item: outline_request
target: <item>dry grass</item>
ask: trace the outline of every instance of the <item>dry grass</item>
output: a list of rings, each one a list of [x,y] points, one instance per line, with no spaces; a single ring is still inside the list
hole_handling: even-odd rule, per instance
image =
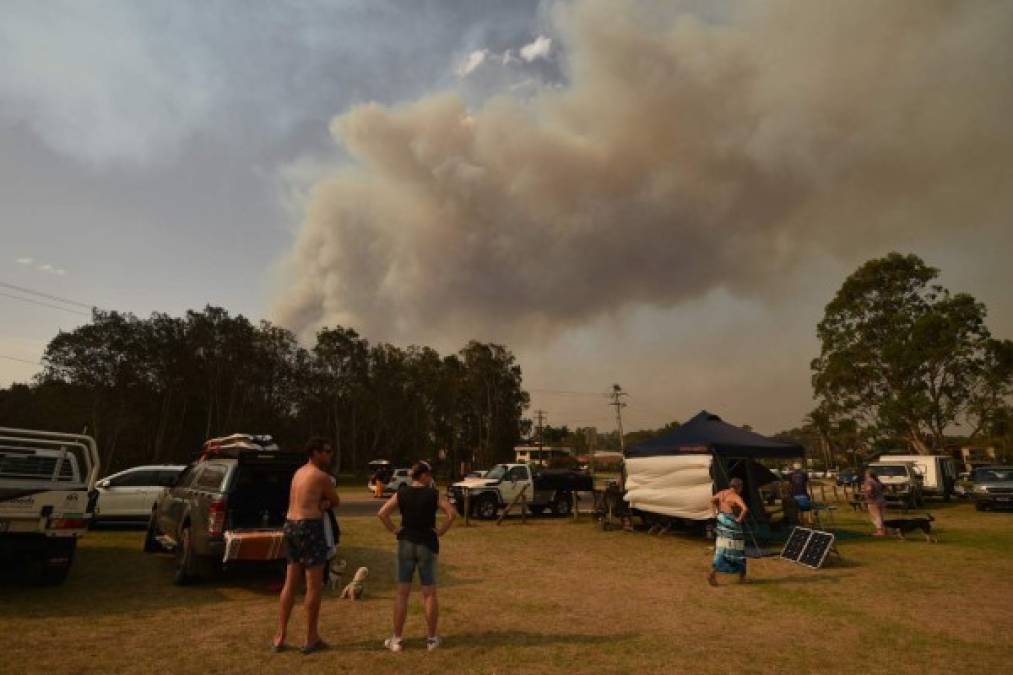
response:
[[[0,587],[0,670],[7,672],[357,672],[523,673],[870,671],[1008,671],[1011,663],[1013,514],[980,514],[964,504],[933,507],[942,543],[851,538],[839,545],[846,561],[815,572],[772,558],[749,562],[753,584],[712,589],[705,584],[711,554],[705,542],[687,537],[601,532],[587,521],[538,520],[454,529],[445,541],[441,558],[442,650],[424,652],[422,617],[414,597],[405,654],[382,652],[381,641],[388,633],[392,592],[393,542],[372,517],[345,518],[343,555],[352,567],[365,563],[372,571],[366,601],[355,604],[326,597],[322,613],[322,633],[335,649],[311,656],[267,653],[276,613],[276,576],[257,569],[215,583],[180,589],[170,584],[170,558],[140,553],[140,531],[97,531],[85,537],[68,584],[59,588]],[[868,531],[860,516],[847,513],[840,524],[854,532]],[[301,641],[302,615],[297,608],[292,641]]]

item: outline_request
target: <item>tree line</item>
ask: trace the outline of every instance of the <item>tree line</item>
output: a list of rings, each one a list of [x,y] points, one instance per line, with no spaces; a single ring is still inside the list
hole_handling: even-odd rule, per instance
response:
[[[292,332],[265,321],[257,323],[210,305],[177,318],[160,312],[143,319],[128,313],[94,310],[90,323],[52,338],[44,353],[42,373],[30,384],[16,384],[0,392],[0,424],[79,432],[84,429],[98,440],[105,472],[143,463],[186,463],[208,438],[237,432],[270,433],[284,447],[299,448],[308,436],[321,435],[333,440],[338,471],[357,471],[372,459],[383,458],[404,464],[424,457],[455,467],[463,460],[485,465],[510,458],[514,445],[530,425],[521,416],[530,399],[522,387],[522,372],[513,354],[502,345],[472,341],[455,354],[442,355],[428,346],[400,347],[381,342],[372,344],[348,327],[321,328],[310,347],[300,346]]]

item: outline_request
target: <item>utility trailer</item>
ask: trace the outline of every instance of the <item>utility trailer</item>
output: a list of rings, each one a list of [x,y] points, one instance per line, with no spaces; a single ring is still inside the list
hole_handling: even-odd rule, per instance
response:
[[[74,556],[77,539],[85,534],[92,520],[98,494],[94,486],[101,466],[95,442],[90,436],[24,429],[0,427],[0,558],[37,566],[40,580],[46,584],[60,584],[67,578]]]

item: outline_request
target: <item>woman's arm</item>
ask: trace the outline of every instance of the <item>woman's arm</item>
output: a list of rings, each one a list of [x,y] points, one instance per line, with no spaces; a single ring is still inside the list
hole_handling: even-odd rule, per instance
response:
[[[388,530],[394,534],[398,534],[398,529],[393,523],[391,519],[391,514],[398,505],[398,496],[396,492],[381,508],[377,514],[377,516]]]
[[[446,519],[442,527],[438,528],[436,532],[438,537],[442,538],[451,527],[457,516],[456,508],[452,507],[445,496],[440,496],[438,504],[440,509],[445,513]]]

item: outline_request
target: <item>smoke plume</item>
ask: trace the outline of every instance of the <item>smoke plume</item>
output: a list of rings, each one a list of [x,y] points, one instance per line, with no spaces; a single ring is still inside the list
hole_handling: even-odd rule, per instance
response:
[[[503,93],[471,109],[455,92],[442,92],[403,106],[360,105],[334,119],[331,133],[353,158],[349,166],[319,181],[309,194],[303,224],[285,264],[286,280],[274,310],[279,322],[302,331],[333,322],[356,327],[371,337],[398,340],[541,337],[638,305],[670,307],[714,290],[760,296],[804,256],[874,256],[898,238],[956,232],[1008,219],[1013,203],[1013,3],[939,0],[732,3],[731,15],[704,16],[669,5],[607,1],[563,5],[554,13],[553,50],[566,80],[521,101]]]

